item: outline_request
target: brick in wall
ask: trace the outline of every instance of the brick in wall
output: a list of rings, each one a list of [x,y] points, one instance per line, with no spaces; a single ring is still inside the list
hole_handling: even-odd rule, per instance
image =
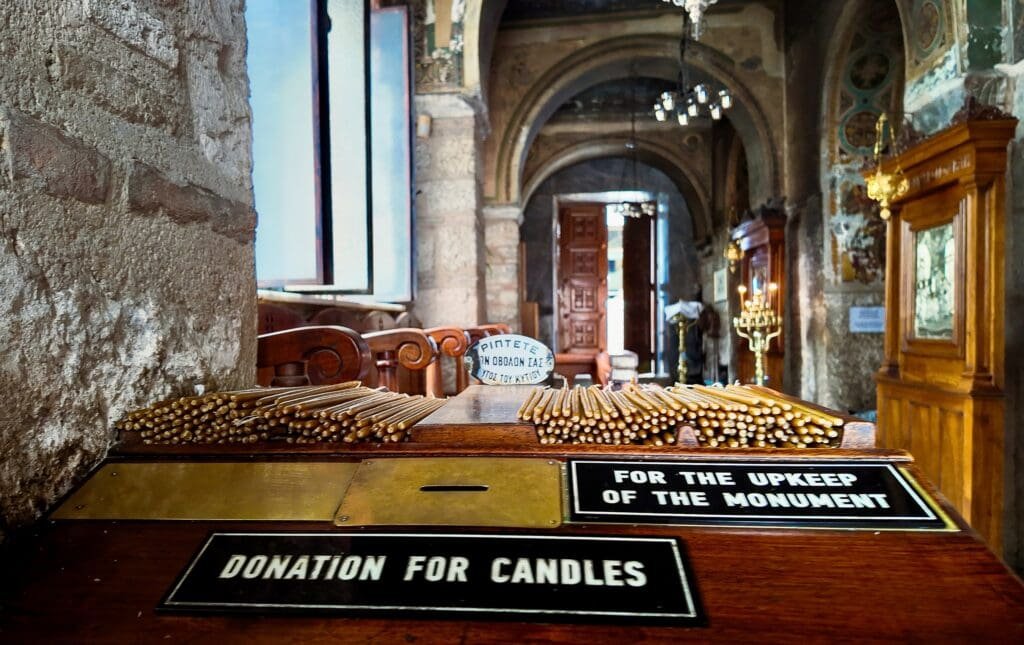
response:
[[[131,122],[164,128],[169,134],[179,134],[187,125],[185,108],[179,97],[149,86],[146,82],[123,69],[114,67],[82,52],[61,45],[57,50],[57,65],[55,74],[61,86],[88,96],[98,106]],[[180,81],[169,80],[167,85],[183,94]],[[171,72],[165,72],[170,80],[174,77]]]
[[[185,224],[209,222],[215,232],[241,243],[250,243],[253,239],[256,221],[254,210],[248,205],[221,197],[204,188],[190,184],[180,184],[173,181],[151,166],[140,162],[134,162],[128,184],[128,205],[132,210],[147,214],[163,214],[178,223]]]
[[[160,19],[139,7],[137,0],[85,0],[86,15],[96,24],[132,47],[172,69],[177,68],[179,57],[179,49],[172,29]]]
[[[53,196],[73,198],[82,202],[95,204],[105,202],[110,190],[112,167],[111,161],[105,156],[81,141],[70,137],[55,127],[37,120],[13,109],[0,107],[0,147],[9,167],[9,172],[13,179],[36,182],[43,191]]]

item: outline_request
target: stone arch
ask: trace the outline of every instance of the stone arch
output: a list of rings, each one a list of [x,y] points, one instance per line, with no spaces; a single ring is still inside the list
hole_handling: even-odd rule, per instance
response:
[[[694,235],[698,242],[708,238],[712,229],[710,215],[709,193],[695,170],[674,150],[647,140],[637,138],[636,159],[661,171],[676,185],[685,200],[693,221]],[[542,164],[524,183],[521,193],[521,204],[526,205],[536,190],[547,179],[563,169],[592,159],[628,157],[632,154],[625,147],[629,137],[607,137],[570,145],[560,150]]]
[[[644,34],[613,38],[577,50],[551,67],[535,81],[516,107],[499,143],[495,171],[496,201],[504,203],[521,203],[522,172],[527,152],[540,129],[559,106],[574,95],[600,82],[629,76],[631,66],[639,63],[645,70],[645,75],[660,76],[654,70],[678,63],[678,36],[663,34]],[[760,201],[778,193],[780,187],[779,164],[765,112],[750,90],[730,69],[735,65],[727,56],[703,44],[690,42],[688,46],[687,64],[728,87],[736,99],[736,104],[729,117],[740,136],[752,161],[751,192],[753,201]],[[673,72],[665,80],[675,78]]]
[[[749,167],[742,141],[739,137],[734,135],[729,143],[727,154],[722,211],[726,226],[735,226],[746,211],[752,207],[749,198]]]
[[[466,0],[466,6],[463,30],[463,86],[466,94],[483,98],[487,97],[487,84],[495,40],[501,17],[507,4],[507,0]]]

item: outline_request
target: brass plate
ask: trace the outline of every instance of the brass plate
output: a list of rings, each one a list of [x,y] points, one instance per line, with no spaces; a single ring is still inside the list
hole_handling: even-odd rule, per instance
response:
[[[562,476],[559,462],[547,459],[479,458],[444,458],[371,459],[361,463],[338,511],[335,523],[340,526],[401,525],[440,525],[545,528],[560,527],[562,520]]]
[[[53,519],[234,520],[331,521],[358,464],[338,462],[251,462],[229,463],[189,462],[149,462],[145,463],[113,463],[105,465],[54,513]]]

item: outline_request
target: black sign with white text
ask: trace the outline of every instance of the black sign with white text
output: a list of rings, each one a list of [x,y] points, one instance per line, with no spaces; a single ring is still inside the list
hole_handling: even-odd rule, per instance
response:
[[[767,525],[820,528],[825,527],[860,529],[947,529],[946,521],[892,462],[847,462],[832,460],[702,462],[598,461],[570,460],[570,521],[642,524]]]
[[[213,533],[166,596],[160,609],[194,612],[377,614],[464,619],[469,616],[544,622],[629,622],[645,624],[696,625],[703,623],[692,574],[679,541],[675,538],[431,533]]]

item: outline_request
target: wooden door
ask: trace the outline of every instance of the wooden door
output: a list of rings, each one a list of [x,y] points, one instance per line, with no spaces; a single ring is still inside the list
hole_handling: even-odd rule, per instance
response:
[[[607,227],[604,204],[566,204],[559,209],[558,316],[559,353],[596,355],[606,349],[607,316],[606,311],[607,289]]]
[[[637,218],[626,218],[623,230],[623,255],[624,259],[622,271],[624,299],[624,348],[637,353],[639,364],[637,370],[641,373],[654,371],[651,363],[653,356],[653,331],[655,327],[654,259],[652,252],[654,246],[654,229],[655,221],[653,217],[644,216]]]

